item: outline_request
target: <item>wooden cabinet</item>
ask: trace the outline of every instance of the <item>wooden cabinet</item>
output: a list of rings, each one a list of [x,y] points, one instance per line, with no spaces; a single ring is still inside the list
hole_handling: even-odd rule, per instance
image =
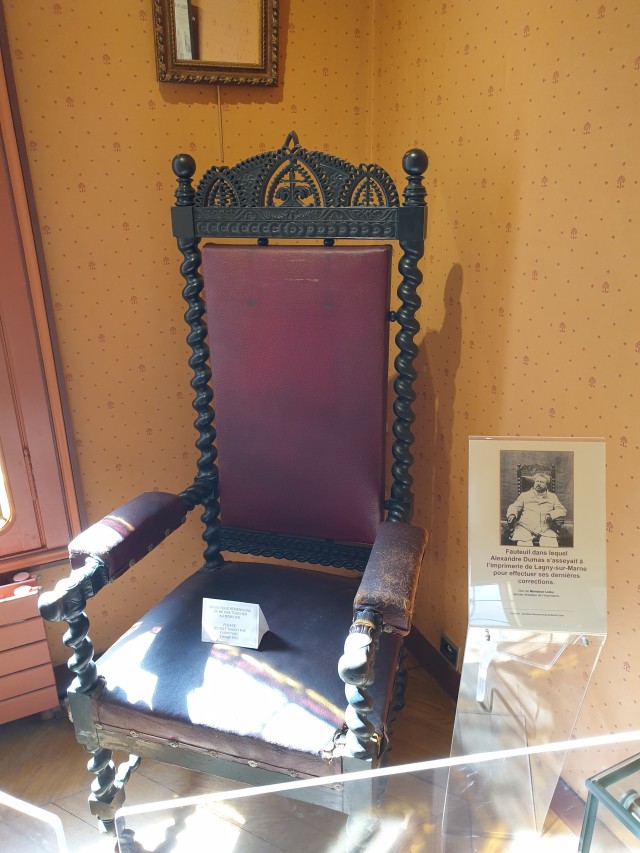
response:
[[[38,590],[32,577],[15,582],[10,576],[0,575],[0,724],[22,717],[56,707],[59,703],[49,651],[45,636],[44,624],[37,609]]]

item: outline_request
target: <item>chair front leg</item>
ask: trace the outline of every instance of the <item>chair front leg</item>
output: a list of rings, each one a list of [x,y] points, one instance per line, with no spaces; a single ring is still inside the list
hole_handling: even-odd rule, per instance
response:
[[[345,743],[348,754],[356,758],[365,759],[377,759],[381,752],[381,735],[376,730],[369,717],[373,707],[373,698],[367,688],[373,683],[375,658],[379,642],[382,620],[380,614],[370,609],[355,610],[353,621],[344,646],[344,653],[340,659],[338,669],[341,678],[345,684],[345,693],[348,703],[345,716],[347,728]]]
[[[87,770],[96,776],[91,785],[91,793],[89,797],[89,805],[91,814],[99,820],[103,830],[112,835],[115,831],[115,813],[124,802],[124,793],[123,786],[118,784],[112,750],[100,748],[91,752],[92,757],[87,764]]]
[[[92,756],[87,765],[88,771],[94,774],[89,801],[91,813],[100,820],[103,830],[113,833],[115,812],[124,802],[122,771],[117,773],[111,750],[100,747],[90,714],[90,697],[100,693],[103,683],[93,659],[94,647],[88,635],[89,619],[84,611],[87,601],[108,583],[108,572],[103,562],[98,557],[87,558],[85,566],[72,572],[71,577],[59,582],[55,589],[41,595],[39,602],[39,608],[42,616],[49,621],[64,621],[69,625],[62,642],[74,651],[68,662],[68,667],[75,675],[69,693],[71,715],[77,738]],[[130,761],[130,768],[126,779],[137,764]]]
[[[74,652],[68,662],[68,667],[76,676],[73,683],[75,691],[90,694],[95,690],[99,682],[96,666],[93,660],[94,648],[88,635],[89,620],[84,610],[88,599],[93,597],[109,582],[108,571],[103,561],[96,557],[91,557],[86,560],[84,567],[73,570],[70,577],[60,581],[53,590],[42,594],[39,599],[38,606],[42,617],[48,621],[65,621],[69,627],[62,640]]]

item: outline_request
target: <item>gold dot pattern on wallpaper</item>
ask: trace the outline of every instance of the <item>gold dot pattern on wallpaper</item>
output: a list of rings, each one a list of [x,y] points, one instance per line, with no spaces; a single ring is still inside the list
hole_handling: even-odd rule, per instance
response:
[[[428,151],[429,226],[417,371],[416,516],[432,534],[429,566],[420,587],[416,623],[435,645],[442,629],[463,644],[467,617],[467,447],[469,435],[602,436],[607,442],[607,534],[609,635],[575,731],[588,736],[637,726],[640,665],[637,619],[640,595],[637,573],[640,527],[636,504],[640,460],[638,382],[640,364],[637,122],[640,82],[640,6],[635,3],[406,2],[395,5],[393,15],[376,18],[372,129],[374,159],[387,162],[407,134]],[[577,758],[567,772],[581,786],[585,769]],[[398,124],[385,123],[385,112],[399,103],[402,117]],[[573,695],[556,699],[571,706]],[[611,763],[604,750],[602,767]]]

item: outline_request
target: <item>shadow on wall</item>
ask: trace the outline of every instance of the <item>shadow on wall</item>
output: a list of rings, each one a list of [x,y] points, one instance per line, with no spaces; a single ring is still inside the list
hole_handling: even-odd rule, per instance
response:
[[[450,517],[451,471],[455,393],[455,380],[461,357],[461,296],[463,284],[463,268],[456,263],[448,274],[444,290],[444,319],[440,329],[427,330],[414,363],[417,370],[415,410],[416,414],[415,439],[416,457],[414,465],[415,503],[415,522],[425,527],[429,532],[431,557],[440,565],[447,565],[448,521]]]

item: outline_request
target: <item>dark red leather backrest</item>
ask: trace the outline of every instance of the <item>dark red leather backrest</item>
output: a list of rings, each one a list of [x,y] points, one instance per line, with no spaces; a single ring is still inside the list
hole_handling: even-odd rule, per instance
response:
[[[350,542],[372,543],[382,517],[388,344],[388,322],[391,246],[336,247],[206,245],[202,251],[219,458],[221,519],[228,525],[283,534],[318,537]]]

